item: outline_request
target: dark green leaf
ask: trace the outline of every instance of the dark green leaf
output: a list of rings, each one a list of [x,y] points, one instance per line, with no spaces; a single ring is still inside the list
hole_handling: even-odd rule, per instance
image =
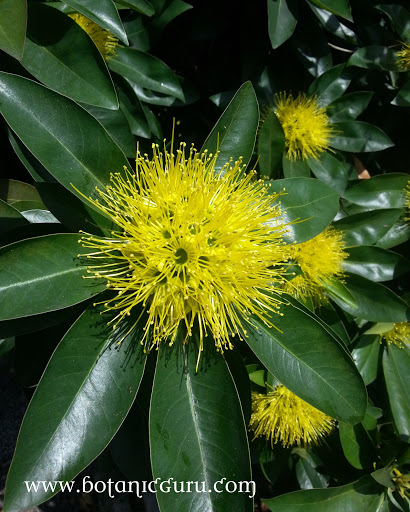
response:
[[[127,119],[132,133],[138,137],[150,138],[151,134],[150,128],[145,115],[141,102],[129,82],[123,79],[117,75],[116,83],[119,96],[121,110]]]
[[[47,223],[60,224],[58,220],[52,214],[52,213],[47,210],[43,209],[31,209],[23,212],[22,211],[22,215],[31,223],[35,223],[42,224]]]
[[[222,478],[235,481],[250,480],[250,465],[245,426],[237,392],[228,368],[223,356],[215,351],[212,340],[208,339],[199,364],[198,373],[196,369],[198,353],[195,346],[195,340],[191,337],[187,345],[175,344],[171,354],[167,351],[167,347],[160,347],[151,401],[150,420],[150,437],[153,477],[163,481],[172,478],[176,482],[185,482],[189,480],[199,482],[199,491],[183,494],[172,492],[166,493],[157,486],[157,499],[160,507],[164,510],[177,510],[181,512],[196,510],[223,512],[228,510],[253,511],[253,505],[248,493],[229,492],[215,493],[213,485]],[[205,482],[205,489],[202,494],[202,482]]]
[[[273,48],[275,49],[282,45],[286,40],[290,38],[293,33],[297,23],[297,2],[294,0],[267,0],[268,18],[268,30],[271,43]]]
[[[128,20],[124,20],[124,26],[126,30],[129,41],[131,46],[137,49],[145,52],[150,49],[149,34],[147,29],[144,24],[143,18],[139,16],[135,19],[134,17],[129,18]]]
[[[362,180],[344,193],[344,198],[353,203],[371,209],[381,209],[404,208],[406,196],[405,191],[409,178],[409,174],[391,173],[389,174],[379,175],[366,180]]]
[[[361,480],[342,486],[333,488],[304,490],[282,495],[271,499],[266,499],[262,501],[274,512],[345,512],[349,511],[360,512],[368,512],[372,510],[378,510],[378,505],[382,503],[384,497],[382,493],[382,488],[369,476],[365,476]]]
[[[215,171],[220,171],[224,165],[232,159],[234,162],[242,157],[244,165],[248,164],[253,152],[259,119],[259,109],[255,93],[251,83],[247,82],[241,86],[213,128],[202,147],[201,152],[207,149],[209,153],[214,153],[219,150],[219,156],[215,166]]]
[[[383,248],[388,249],[394,247],[403,243],[407,241],[410,237],[410,224],[402,219],[393,225],[381,239],[379,239],[376,245]]]
[[[402,214],[402,210],[398,209],[387,209],[383,210],[373,210],[348,216],[341,219],[333,223],[334,227],[344,232],[344,240],[347,247],[367,245],[372,245],[377,243],[397,221]]]
[[[403,86],[395,97],[391,102],[393,105],[406,107],[410,106],[410,80],[403,85]]]
[[[12,338],[0,339],[0,358],[5,354],[14,348],[15,342],[15,341],[14,337],[10,337]]]
[[[349,2],[346,0],[309,0],[313,3],[322,8],[334,14],[342,17],[352,22],[352,19]]]
[[[18,210],[4,201],[0,199],[0,235],[8,231],[27,224],[29,222],[21,214]]]
[[[178,98],[184,102],[184,95],[180,85],[176,77],[169,67],[163,62],[157,58],[149,54],[133,48],[116,48],[116,56],[110,58],[108,62],[109,68],[113,71],[134,82],[139,86],[145,88]]]
[[[330,303],[319,308],[316,314],[318,315],[320,319],[324,321],[326,325],[330,327],[343,341],[345,345],[349,346],[351,341],[344,325],[339,315],[334,308],[331,303]]]
[[[369,400],[366,412],[365,418],[362,423],[362,424],[367,431],[371,431],[376,429],[377,427],[377,420],[381,418],[383,415],[383,410],[377,407],[373,406],[370,400]]]
[[[315,24],[311,24],[309,28],[309,38],[304,37],[297,33],[291,40],[292,46],[296,52],[302,64],[311,75],[317,78],[328,70],[332,68],[332,55],[329,48],[327,40],[322,30]]]
[[[308,313],[292,299],[292,304],[281,306],[282,316],[272,314],[269,320],[277,328],[270,328],[261,320],[252,317],[253,326],[249,326],[246,340],[261,362],[280,382],[301,398],[332,417],[350,423],[356,423],[364,418],[367,399],[363,382],[350,356],[345,349],[342,341],[338,339],[336,334],[325,329],[320,320],[312,313]]]
[[[309,2],[309,6],[315,14],[322,24],[325,29],[339,38],[346,41],[351,44],[356,45],[358,44],[356,34],[343,23],[334,15],[329,12],[310,3]]]
[[[4,510],[9,511],[30,508],[48,499],[60,489],[44,491],[40,486],[38,492],[27,492],[24,480],[70,481],[96,457],[105,448],[120,426],[133,402],[143,373],[145,360],[139,340],[142,335],[142,328],[133,331],[118,345],[125,333],[125,328],[114,331],[100,315],[101,309],[91,305],[71,328],[55,351],[37,388],[23,421],[15,453],[8,476]]]
[[[70,191],[74,191],[72,184],[86,196],[96,195],[95,186],[104,189],[109,183],[109,172],[121,172],[124,165],[129,166],[125,156],[100,124],[88,113],[74,102],[30,80],[5,73],[0,73],[0,109],[12,129],[40,162]]]
[[[315,469],[315,467],[306,458],[300,457],[297,462],[295,468],[298,482],[301,489],[305,489],[322,488],[327,487],[327,479]]]
[[[0,179],[0,199],[12,205],[14,203],[24,201],[42,201],[37,191],[34,186],[20,181],[9,179]]]
[[[322,284],[325,294],[330,298],[336,298],[342,301],[353,309],[357,309],[357,304],[354,298],[344,284],[339,280],[335,278],[330,278],[326,280],[322,280]]]
[[[22,65],[37,79],[55,91],[74,100],[110,109],[118,109],[118,102],[114,87],[103,58],[86,32],[75,22],[66,15],[56,9],[40,3],[30,3],[27,33],[27,37]],[[49,27],[45,31],[44,26]]]
[[[295,161],[288,159],[285,152],[283,155],[282,162],[283,172],[284,178],[294,178],[301,177],[310,178],[310,169],[306,160],[299,159]]]
[[[339,197],[337,193],[316,179],[306,178],[302,177],[271,181],[269,183],[270,187],[270,191],[278,193],[285,189],[285,193],[279,199],[281,203],[282,217],[285,222],[291,222],[296,222],[288,227],[290,237],[300,243],[310,239],[322,232],[330,223],[337,213],[339,206]]]
[[[395,30],[403,41],[410,41],[410,12],[404,7],[400,5],[387,4],[385,5],[379,5],[375,7],[383,12],[387,14]]]
[[[349,275],[345,282],[346,286],[354,298],[358,306],[355,310],[337,298],[333,297],[333,301],[337,303],[342,309],[353,316],[375,322],[405,322],[407,318],[407,307],[404,301],[389,289],[381,284],[372,282],[358,275]]]
[[[378,371],[380,347],[380,336],[376,335],[366,335],[361,337],[352,352],[352,355],[358,369],[366,385],[370,384],[376,379]]]
[[[151,4],[148,0],[117,0],[118,3],[126,6],[130,8],[147,16],[152,16],[155,12],[155,10]],[[127,31],[128,38],[130,39],[130,36]]]
[[[285,136],[281,125],[274,111],[270,111],[264,120],[261,128],[259,132],[258,142],[259,167],[261,175],[268,176],[275,179],[279,174],[279,170],[285,146]]]
[[[326,185],[341,194],[346,190],[348,183],[348,175],[350,167],[346,162],[339,159],[338,156],[333,155],[329,152],[324,152],[317,158],[310,158],[306,160],[311,170],[315,176]]]
[[[359,121],[342,121],[334,124],[335,134],[331,139],[330,146],[336,149],[349,152],[368,152],[381,151],[394,145],[387,135],[379,128],[371,124]]]
[[[86,268],[77,257],[78,254],[85,254],[90,251],[78,243],[79,235],[69,234],[56,234],[20,241],[2,248],[0,252],[0,320],[5,320],[39,314],[60,309],[80,302],[97,294],[105,288],[105,284],[102,280],[90,279],[83,279]]]
[[[371,465],[375,458],[374,447],[366,430],[361,423],[354,425],[350,425],[340,422],[339,425],[339,433],[344,455],[351,465],[357,469],[362,469],[367,468]]]
[[[110,31],[113,35],[120,39],[124,44],[128,45],[128,40],[116,7],[112,0],[67,0],[64,2],[77,11],[93,21],[105,29]]]
[[[332,122],[336,122],[356,119],[367,107],[372,97],[373,92],[361,91],[350,93],[345,95],[329,104],[327,108],[327,113]]]
[[[23,56],[26,32],[27,10],[26,0],[2,0],[0,3],[0,49],[11,55],[14,58],[21,60]]]
[[[375,481],[384,486],[389,488],[393,488],[396,486],[395,485],[392,479],[391,470],[387,467],[385,467],[371,473],[371,475],[374,479]]]
[[[360,48],[351,56],[348,62],[348,65],[355,66],[367,69],[374,69],[392,71],[400,71],[397,62],[396,53],[393,49],[383,46],[372,45]]]
[[[322,106],[326,106],[330,103],[342,96],[344,92],[350,84],[350,79],[346,77],[344,72],[345,66],[344,64],[340,64],[326,71],[313,81],[308,90],[308,96],[314,96]]]
[[[397,430],[402,441],[408,443],[410,436],[410,351],[408,347],[404,346],[400,348],[391,343],[384,351],[383,356],[383,368],[390,405]]]
[[[161,31],[175,18],[193,7],[191,5],[181,0],[171,0],[166,7],[160,14],[160,15],[153,20],[153,25],[156,29]]]
[[[344,269],[348,272],[360,275],[372,281],[381,282],[391,280],[410,271],[410,261],[398,254],[375,246],[361,246],[359,247],[353,247],[348,250],[349,256],[343,263]]]

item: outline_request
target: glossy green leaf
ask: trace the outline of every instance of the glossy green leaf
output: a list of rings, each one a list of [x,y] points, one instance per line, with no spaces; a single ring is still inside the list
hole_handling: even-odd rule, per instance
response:
[[[384,46],[373,45],[360,48],[351,56],[348,62],[348,65],[355,66],[367,69],[374,69],[392,71],[400,71],[397,63],[396,52],[391,48]]]
[[[72,8],[93,21],[105,29],[110,31],[113,35],[120,39],[124,44],[128,45],[128,39],[117,10],[116,6],[112,0],[66,0],[65,3],[72,7]]]
[[[248,164],[253,152],[259,120],[259,109],[255,93],[252,84],[246,81],[237,92],[213,128],[202,147],[201,152],[207,149],[209,153],[214,153],[219,150],[219,155],[215,167],[215,171],[219,171],[232,157],[233,163],[241,157],[244,164]]]
[[[286,154],[287,153],[283,154],[282,162],[283,172],[284,178],[294,178],[301,177],[310,178],[310,169],[306,160],[299,159],[295,161],[288,159]]]
[[[4,247],[0,251],[0,320],[5,320],[39,314],[60,309],[80,302],[95,295],[105,289],[105,284],[102,280],[92,279],[83,279],[85,272],[85,265],[81,263],[77,255],[87,253],[91,250],[83,248],[78,242],[80,236],[73,234],[57,234],[23,240]]]
[[[332,417],[353,424],[362,420],[365,413],[367,398],[363,382],[350,356],[345,349],[342,341],[338,339],[335,333],[327,330],[313,313],[309,313],[293,299],[292,303],[281,307],[282,316],[272,314],[270,320],[276,328],[271,328],[259,319],[252,318],[252,326],[248,326],[247,342],[258,358],[271,373],[284,385],[301,398]]]
[[[0,3],[0,49],[17,59],[22,60],[25,42],[27,15],[27,4],[26,0],[2,0]]]
[[[16,180],[10,179],[0,179],[0,199],[11,205],[14,203],[24,201],[42,201],[35,187],[27,183]]]
[[[410,14],[409,10],[402,6],[397,4],[384,4],[376,6],[376,8],[383,12],[387,14],[395,30],[398,34],[401,40],[406,41],[410,41]]]
[[[370,400],[369,400],[366,412],[365,418],[362,423],[364,427],[367,431],[371,431],[376,429],[377,427],[377,420],[381,418],[383,415],[383,410],[377,407],[373,406]]]
[[[346,328],[339,315],[331,303],[326,304],[328,305],[324,305],[319,308],[316,313],[320,319],[324,321],[326,325],[330,327],[339,337],[343,341],[346,346],[350,345],[351,340],[347,332]]]
[[[353,358],[365,384],[368,385],[372,383],[377,377],[379,363],[380,343],[380,336],[363,335],[359,340],[352,352]]]
[[[92,461],[105,448],[120,426],[133,402],[143,373],[145,360],[139,340],[142,335],[142,328],[138,326],[118,345],[125,332],[126,326],[115,331],[105,323],[109,319],[100,316],[101,308],[90,306],[69,330],[55,351],[38,386],[24,418],[14,456],[7,480],[4,512],[30,508],[48,499],[60,489],[44,491],[41,485],[37,492],[27,492],[24,480],[70,481]]]
[[[297,7],[297,2],[294,0],[267,0],[268,18],[268,30],[272,48],[275,49],[282,45],[286,40],[290,38],[294,31],[297,23],[298,14]]]
[[[395,97],[391,102],[393,105],[406,107],[410,106],[410,80],[403,85],[398,93]]]
[[[332,34],[341,39],[346,41],[350,44],[357,45],[358,43],[356,34],[336,17],[336,16],[329,12],[310,3],[309,2],[309,6],[315,14],[322,24],[324,28]]]
[[[305,489],[322,488],[327,487],[327,480],[325,476],[318,472],[311,462],[311,461],[304,457],[300,457],[297,462],[295,467],[296,475],[299,485],[301,489]]]
[[[352,93],[346,94],[331,103],[327,107],[327,114],[330,118],[332,122],[336,122],[356,119],[367,107],[373,95],[373,92],[363,91],[358,91]]]
[[[86,32],[75,22],[66,15],[58,10],[41,3],[30,3],[26,42],[22,64],[31,74],[45,85],[61,94],[77,101],[86,103],[110,109],[118,109],[118,102],[114,87],[103,58]],[[44,25],[49,28],[44,31]]]
[[[381,209],[404,208],[406,196],[405,189],[409,180],[409,174],[393,173],[375,176],[367,180],[362,180],[344,193],[344,198],[353,203],[372,209]]]
[[[361,276],[350,274],[346,279],[345,284],[347,288],[353,296],[357,304],[357,308],[352,308],[342,301],[333,296],[333,300],[341,308],[353,316],[375,322],[388,322],[406,322],[408,309],[404,301],[389,289],[383,285],[369,281]]]
[[[332,54],[329,48],[327,39],[323,31],[316,24],[310,24],[309,31],[309,38],[303,37],[302,33],[297,33],[291,38],[290,42],[302,64],[313,77],[319,77],[327,71],[332,68],[333,63]]]
[[[27,200],[17,201],[12,203],[12,206],[20,212],[24,212],[28,210],[38,209],[43,210],[47,210],[47,208],[41,200],[40,198],[37,200]]]
[[[336,149],[349,152],[372,152],[384,150],[394,145],[387,135],[379,128],[371,124],[359,121],[344,121],[334,124],[335,132],[330,141],[330,146]]]
[[[0,73],[0,110],[10,126],[34,155],[58,181],[71,191],[74,191],[72,184],[86,196],[95,195],[95,186],[104,189],[109,183],[110,172],[121,172],[124,165],[129,166],[125,156],[100,124],[88,113],[74,102],[30,80],[5,73]]]
[[[176,77],[169,67],[158,58],[134,48],[116,48],[116,55],[109,59],[108,64],[110,69],[137,84],[141,87],[145,88],[178,98],[184,102],[184,95],[180,85]]]
[[[4,233],[8,231],[27,224],[27,220],[21,214],[18,210],[11,205],[0,199],[0,234]]]
[[[0,339],[0,358],[7,353],[13,349],[15,344],[15,340],[13,336],[10,338]]]
[[[314,96],[322,106],[326,106],[341,96],[350,84],[350,80],[344,72],[345,68],[345,64],[340,64],[326,71],[315,79],[310,86],[308,90],[308,96]]]
[[[156,496],[161,509],[188,512],[195,510],[222,512],[229,510],[252,511],[253,505],[248,493],[215,492],[213,485],[223,478],[236,481],[250,480],[250,464],[245,425],[236,389],[223,355],[216,353],[212,340],[206,340],[206,345],[196,373],[197,354],[194,339],[190,338],[188,345],[174,344],[171,354],[164,345],[160,347],[151,401],[150,418],[150,440],[153,477],[161,481],[186,482],[190,481],[199,482],[199,491],[182,494],[173,492],[172,482],[170,492],[158,485]],[[223,490],[223,483],[217,485],[218,490]],[[202,481],[205,487],[202,491]]]
[[[360,275],[372,281],[379,282],[388,281],[405,274],[410,271],[410,261],[398,254],[375,246],[362,246],[358,247],[353,247],[348,250],[349,256],[343,263],[343,267],[347,272]]]
[[[259,167],[261,175],[268,176],[272,178],[278,177],[283,154],[285,147],[285,136],[281,125],[274,111],[270,111],[265,118],[261,127],[257,141],[258,142]]]
[[[117,0],[118,3],[126,6],[130,8],[147,16],[152,16],[155,12],[155,10],[152,5],[148,0]],[[131,38],[130,37],[128,33],[127,34],[129,39]]]
[[[410,434],[410,351],[408,347],[404,346],[400,348],[393,344],[384,349],[383,358],[383,368],[390,405],[396,427],[400,437],[403,442],[409,442]]]
[[[382,334],[388,331],[393,329],[394,325],[394,323],[377,323],[363,333],[366,335],[377,334]]]
[[[174,19],[188,10],[192,8],[192,6],[182,0],[171,0],[166,6],[164,10],[158,16],[153,19],[153,25],[156,29],[161,31]]]
[[[377,243],[399,219],[402,213],[401,209],[385,209],[381,210],[373,210],[348,216],[341,219],[333,223],[334,227],[344,232],[344,240],[347,247],[372,245]]]
[[[378,510],[378,505],[381,504],[384,498],[383,493],[383,488],[378,484],[369,476],[365,476],[361,480],[338,487],[322,489],[315,489],[298,491],[283,495],[270,499],[264,499],[263,501],[273,512],[345,512],[349,511],[360,512],[369,512],[373,510]]]
[[[117,75],[116,83],[120,102],[120,107],[128,121],[131,132],[138,137],[150,138],[151,134],[151,131],[141,102],[128,81],[122,78]]]
[[[280,197],[282,215],[284,222],[296,222],[288,227],[291,239],[300,243],[310,239],[322,232],[330,223],[337,213],[339,206],[339,197],[337,193],[316,179],[306,178],[302,177],[271,181],[269,190],[277,193],[285,191]]]
[[[331,278],[326,280],[322,280],[322,284],[325,294],[330,298],[337,298],[355,310],[357,308],[357,304],[354,298],[344,284],[339,280],[335,278]]]
[[[329,152],[324,152],[317,158],[310,158],[306,160],[315,177],[326,185],[342,195],[348,186],[348,182],[350,166],[347,162],[341,159],[339,155],[334,155]]]
[[[342,17],[352,22],[352,20],[349,2],[346,0],[309,0],[313,3],[322,8],[334,14]]]
[[[383,248],[388,249],[394,247],[403,243],[410,239],[410,224],[402,218],[393,225],[381,239],[379,239],[376,245]]]
[[[32,209],[21,212],[25,219],[32,223],[45,224],[43,223],[50,224],[48,223],[57,224],[61,224],[58,220],[52,213],[47,210],[43,209]]]
[[[393,488],[395,487],[394,483],[392,479],[391,469],[389,467],[385,467],[371,473],[372,478],[377,482],[382,485],[386,487]]]
[[[354,425],[350,425],[340,422],[339,425],[339,434],[342,447],[345,457],[354,468],[359,469],[364,469],[370,467],[375,458],[374,447],[366,430],[361,423]]]

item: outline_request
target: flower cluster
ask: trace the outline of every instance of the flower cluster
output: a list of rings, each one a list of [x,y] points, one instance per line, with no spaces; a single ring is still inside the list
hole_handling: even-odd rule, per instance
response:
[[[401,49],[396,53],[397,61],[399,66],[402,71],[409,71],[410,69],[410,43],[403,43],[403,45]]]
[[[90,37],[105,60],[107,60],[110,56],[115,55],[115,49],[119,44],[118,39],[107,30],[104,29],[94,22],[83,15],[78,13],[69,15]]]
[[[255,438],[263,436],[270,441],[272,446],[279,442],[285,447],[296,445],[301,446],[318,445],[322,438],[331,432],[335,421],[325,414],[304,401],[294,394],[283,385],[279,385],[266,394],[252,393],[252,414],[249,427],[254,431]]]
[[[156,346],[162,339],[173,342],[180,324],[184,325],[188,336],[196,320],[199,331],[202,350],[203,338],[210,332],[218,349],[232,348],[231,336],[246,334],[245,323],[252,314],[266,321],[267,311],[278,311],[280,301],[268,294],[273,288],[283,285],[284,263],[288,254],[283,239],[286,232],[276,194],[270,191],[265,183],[255,180],[253,171],[245,176],[240,161],[226,164],[219,173],[215,171],[216,155],[198,154],[192,146],[186,156],[186,145],[182,143],[174,156],[171,142],[170,153],[164,148],[163,154],[155,144],[152,159],[137,153],[135,174],[128,171],[111,175],[111,184],[104,190],[97,190],[101,200],[88,198],[94,205],[111,218],[118,227],[109,238],[86,235],[81,240],[83,246],[94,250],[87,257],[90,262],[88,273],[94,277],[106,279],[108,288],[117,293],[104,304],[106,309],[118,312],[113,321],[114,327],[140,303],[148,313],[144,341]]]
[[[400,323],[395,323],[393,328],[386,332],[381,334],[381,339],[383,339],[389,344],[394,344],[400,348],[401,348],[405,345],[410,345],[410,322],[402,322]]]

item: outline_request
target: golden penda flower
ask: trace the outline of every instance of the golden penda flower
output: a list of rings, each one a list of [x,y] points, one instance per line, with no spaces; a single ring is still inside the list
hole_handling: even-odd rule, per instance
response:
[[[110,56],[115,55],[115,48],[120,45],[118,39],[109,32],[101,27],[96,23],[80,13],[76,13],[69,15],[90,37],[105,60],[107,60]]]
[[[410,69],[410,43],[402,43],[402,46],[400,50],[396,53],[396,57],[399,68],[403,71],[409,71]]]
[[[402,322],[400,323],[395,323],[392,329],[380,335],[382,339],[386,340],[388,345],[393,344],[401,348],[405,345],[410,345],[410,322]]]

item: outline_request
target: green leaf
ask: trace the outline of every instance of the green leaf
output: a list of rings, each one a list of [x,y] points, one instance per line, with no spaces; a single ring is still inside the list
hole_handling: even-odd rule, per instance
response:
[[[406,346],[400,348],[391,343],[384,351],[383,356],[383,368],[390,405],[395,424],[401,440],[408,443],[410,438],[410,349]]]
[[[290,38],[294,31],[297,23],[297,17],[298,13],[297,8],[297,2],[294,0],[267,0],[268,18],[268,30],[272,48],[275,49],[282,45],[286,40]]]
[[[112,0],[67,0],[64,2],[74,9],[99,25],[103,28],[110,31],[115,36],[121,40],[124,44],[128,45],[128,39],[117,10],[116,6]]]
[[[199,491],[183,494],[172,492],[164,492],[157,486],[157,499],[161,509],[182,512],[189,512],[195,509],[216,512],[224,512],[228,510],[253,511],[253,505],[248,492],[242,493],[214,492],[214,483],[224,478],[235,481],[250,480],[250,464],[245,425],[237,392],[230,373],[222,354],[216,352],[211,339],[204,340],[206,345],[196,372],[198,354],[195,344],[196,340],[191,337],[187,345],[174,344],[171,354],[164,345],[160,347],[151,401],[150,418],[150,436],[152,469],[154,479],[160,478],[162,482],[172,478],[174,482],[185,482],[189,480],[200,483]],[[223,484],[218,484],[218,490],[223,490]],[[202,482],[206,489],[202,492]]]
[[[86,269],[84,264],[77,258],[77,254],[87,254],[90,250],[82,247],[78,242],[80,236],[73,234],[55,234],[20,241],[0,249],[0,320],[8,320],[57,310],[78,303],[95,295],[105,288],[105,284],[102,280],[92,279],[83,279]]]
[[[5,511],[20,510],[33,507],[47,500],[59,490],[45,492],[41,485],[38,492],[27,492],[24,480],[70,481],[92,461],[108,444],[120,426],[133,402],[143,373],[145,360],[139,340],[142,336],[142,330],[139,326],[128,335],[118,347],[126,327],[113,331],[100,316],[101,308],[90,306],[69,330],[55,351],[38,386],[24,418],[6,485]]]
[[[121,110],[127,119],[131,132],[138,137],[150,138],[151,134],[151,131],[141,102],[128,81],[117,75],[116,84],[119,96]]]
[[[349,2],[346,0],[310,0],[311,2],[324,9],[334,14],[342,17],[350,21],[354,21],[352,19],[350,7]]]
[[[209,153],[214,153],[219,150],[219,155],[215,167],[216,172],[220,171],[224,165],[232,159],[235,163],[241,156],[244,164],[248,165],[253,152],[259,120],[259,109],[255,93],[251,83],[246,81],[239,89],[213,128],[202,147],[201,152],[207,149]]]
[[[361,246],[359,247],[353,247],[348,250],[349,256],[343,263],[343,267],[347,272],[360,275],[372,281],[379,282],[388,281],[405,274],[410,271],[410,261],[402,256],[393,252],[374,246]]]
[[[333,301],[345,311],[353,316],[375,322],[384,322],[388,323],[405,322],[407,318],[407,307],[404,301],[389,289],[381,284],[372,282],[358,275],[348,275],[345,285],[353,296],[356,302],[358,307],[354,309],[349,306],[344,302],[333,296]]]
[[[14,348],[15,342],[14,336],[10,338],[0,339],[0,358]]]
[[[387,14],[395,30],[398,34],[401,40],[406,41],[410,41],[410,13],[405,7],[398,5],[387,5],[379,5],[375,7],[383,12]]]
[[[86,32],[75,22],[66,15],[58,10],[40,3],[30,3],[26,42],[22,64],[31,74],[45,85],[65,96],[74,100],[110,109],[118,109],[118,102],[112,81],[103,58]]]
[[[350,423],[357,423],[363,419],[365,412],[367,399],[364,384],[350,356],[334,332],[326,329],[318,318],[300,305],[297,301],[290,299],[291,303],[281,306],[282,316],[271,314],[269,320],[276,328],[267,326],[265,322],[257,318],[251,318],[252,324],[248,326],[247,342],[264,366],[285,386],[305,401],[332,417]]]
[[[191,5],[181,0],[171,0],[166,7],[160,14],[159,16],[155,17],[153,21],[153,25],[157,30],[161,31],[175,18],[193,7]]]
[[[372,383],[377,377],[379,363],[380,343],[380,336],[376,335],[376,336],[365,335],[360,337],[358,342],[352,352],[353,358],[365,384],[368,385]]]
[[[345,68],[345,64],[340,64],[326,71],[315,79],[310,86],[308,90],[308,96],[313,96],[317,99],[321,106],[325,107],[330,103],[342,96],[349,85],[351,80],[343,73]]]
[[[26,32],[27,12],[27,4],[26,0],[2,0],[0,3],[0,49],[4,51],[16,59],[21,60],[23,56]]]
[[[371,124],[359,121],[342,121],[334,124],[335,132],[330,141],[330,146],[336,149],[349,152],[370,152],[381,151],[394,145],[387,135],[379,128]]]
[[[21,214],[18,210],[4,201],[0,199],[0,234],[28,224],[27,220]]]
[[[378,175],[366,180],[360,180],[359,183],[353,186],[344,193],[344,198],[353,203],[371,209],[381,209],[404,208],[406,196],[405,191],[409,178],[409,174],[393,173],[388,174]]]
[[[116,55],[109,59],[108,65],[111,70],[136,83],[138,86],[172,96],[184,101],[184,95],[180,85],[176,77],[169,67],[161,60],[149,54],[133,48],[122,48],[120,47],[116,49]]]
[[[155,13],[155,9],[154,8],[148,0],[116,0],[118,3],[126,6],[149,17],[153,15]],[[131,36],[127,33],[129,40]]]
[[[366,476],[361,479],[343,486],[323,489],[315,489],[298,491],[283,495],[270,499],[264,499],[263,501],[273,512],[345,512],[349,511],[360,512],[368,512],[372,510],[376,511],[378,504],[382,503],[384,498],[382,489],[370,476]]]
[[[272,181],[268,182],[270,191],[278,193],[285,191],[284,195],[280,196],[282,215],[284,222],[290,222],[294,221],[295,223],[289,226],[289,236],[298,243],[306,241],[314,237],[320,233],[328,226],[335,216],[339,207],[339,197],[337,193],[316,179],[299,177]]]
[[[393,105],[406,107],[410,106],[410,80],[403,85],[403,86],[395,97],[391,102]]]
[[[377,334],[382,334],[391,330],[394,328],[394,323],[377,323],[363,333],[366,335]]]
[[[327,487],[327,481],[326,477],[319,473],[311,463],[310,461],[303,457],[300,457],[295,465],[295,469],[298,482],[301,489],[305,489],[322,488]]]
[[[325,10],[317,7],[311,3],[308,3],[309,6],[320,21],[324,28],[332,34],[337,37],[345,41],[350,44],[354,45],[358,45],[356,34],[336,17],[336,16]]]
[[[86,196],[95,195],[95,186],[104,189],[109,183],[109,172],[122,172],[124,165],[129,166],[125,156],[97,120],[74,102],[30,80],[6,73],[0,73],[0,109],[11,128],[34,155],[58,181],[71,191],[74,191],[72,184]],[[82,195],[75,192],[83,201]]]
[[[306,160],[299,159],[294,161],[288,159],[286,154],[287,153],[283,154],[282,162],[283,172],[284,178],[294,178],[301,177],[310,178],[310,169]]]
[[[357,469],[364,469],[370,467],[375,458],[374,447],[366,430],[361,423],[354,425],[350,425],[340,422],[339,425],[339,434],[342,447],[345,456],[351,465]]]
[[[336,122],[352,120],[356,119],[367,107],[373,95],[373,92],[363,91],[359,91],[347,94],[329,104],[327,108],[327,114],[332,122]]]
[[[306,160],[315,177],[329,187],[335,190],[337,193],[342,195],[348,186],[348,181],[350,165],[339,157],[338,155],[334,155],[329,152],[324,152],[317,158],[310,158]]]
[[[309,29],[309,38],[303,37],[303,33],[296,33],[294,37],[290,41],[293,48],[302,64],[311,75],[317,78],[328,70],[332,68],[332,54],[329,48],[327,39],[323,31],[317,24],[311,23]]]
[[[399,71],[400,69],[397,63],[396,52],[391,48],[375,45],[360,48],[349,58],[347,65],[350,66],[355,66],[367,69],[372,69],[392,71]]]
[[[403,243],[407,241],[410,237],[410,224],[402,219],[393,225],[381,239],[379,239],[376,245],[383,248],[388,249],[394,247]]]
[[[285,138],[283,129],[274,111],[270,111],[264,120],[259,133],[258,142],[259,167],[261,175],[267,176],[274,178],[278,176],[283,154],[285,147]]]
[[[337,298],[355,310],[357,308],[357,304],[354,298],[344,284],[339,280],[335,278],[331,278],[326,280],[321,280],[324,291],[326,295],[330,298]]]
[[[344,232],[344,240],[347,247],[372,245],[377,243],[397,221],[402,214],[402,210],[398,209],[386,209],[384,210],[373,210],[348,216],[341,219],[333,223],[334,227]]]
[[[27,183],[15,180],[9,179],[0,179],[0,199],[12,205],[15,203],[23,201],[42,201],[35,187]]]

